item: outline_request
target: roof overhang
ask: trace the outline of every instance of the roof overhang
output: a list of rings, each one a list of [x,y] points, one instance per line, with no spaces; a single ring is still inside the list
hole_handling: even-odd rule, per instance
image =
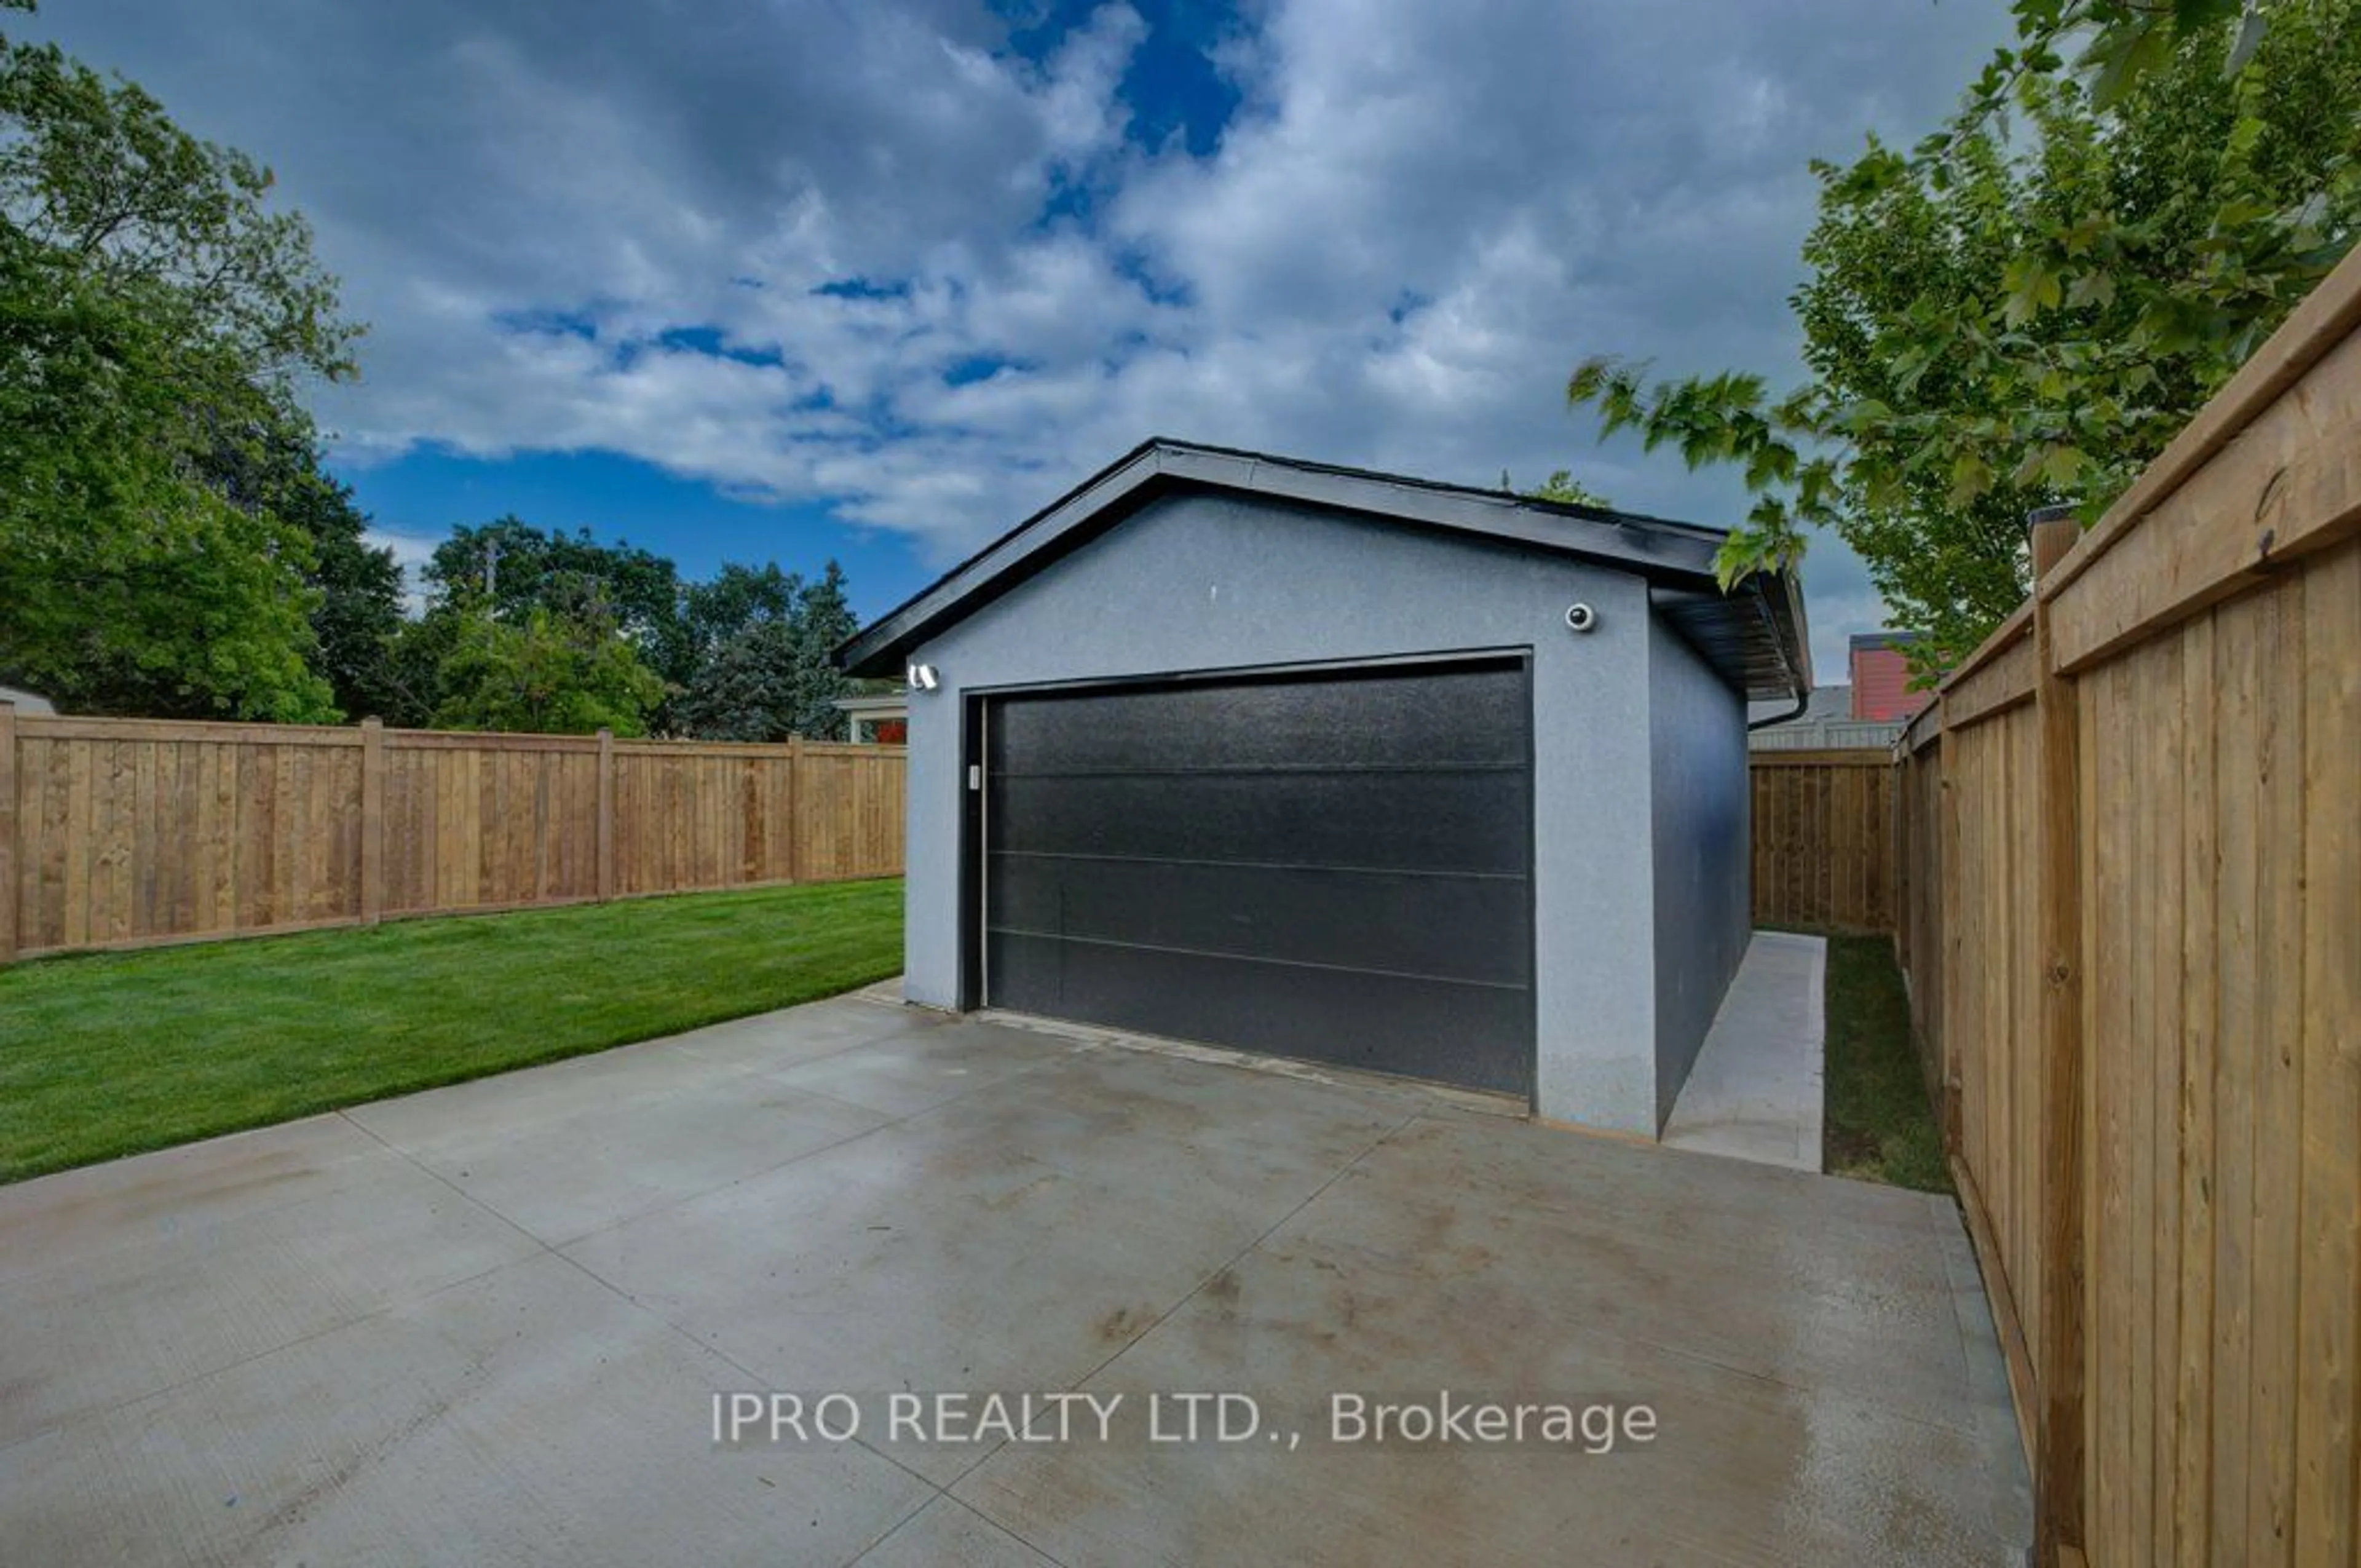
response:
[[[1598,508],[1535,500],[1510,494],[1157,438],[1148,441],[1044,509],[849,640],[835,655],[847,673],[862,676],[897,676],[906,655],[920,644],[1162,496],[1179,491],[1228,493],[1294,502],[1583,559],[1640,576],[1651,585],[1652,598],[1675,630],[1751,700],[1791,700],[1811,687],[1801,592],[1792,573],[1756,575],[1726,595],[1717,587],[1712,562],[1725,536],[1718,530]]]

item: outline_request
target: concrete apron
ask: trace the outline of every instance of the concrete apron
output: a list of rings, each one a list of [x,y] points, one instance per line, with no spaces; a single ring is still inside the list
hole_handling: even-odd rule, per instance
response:
[[[2005,1563],[2029,1518],[2004,1379],[1972,1260],[1950,1204],[1913,1193],[1551,1132],[1407,1084],[1255,1069],[847,999],[0,1190],[0,1533],[9,1562],[846,1563],[1636,1561]],[[870,1426],[848,1442],[716,1443],[713,1396],[755,1390],[1125,1395],[1105,1442],[1078,1430],[1062,1442],[920,1442]],[[1612,1444],[1331,1442],[1335,1396],[1431,1409],[1444,1388],[1462,1399],[1650,1411],[1653,1436]],[[1148,1398],[1222,1391],[1252,1397],[1266,1428],[1239,1442],[1151,1442]]]

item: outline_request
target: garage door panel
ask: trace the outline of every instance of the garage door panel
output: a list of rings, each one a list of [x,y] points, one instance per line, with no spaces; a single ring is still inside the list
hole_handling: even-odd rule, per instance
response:
[[[1323,682],[1285,681],[1043,695],[1008,703],[993,732],[994,765],[1027,773],[1133,768],[1147,755],[1172,766],[1313,767],[1421,764],[1442,759],[1522,766],[1526,720],[1521,684],[1488,670],[1422,670],[1413,678]]]
[[[1005,696],[986,707],[983,846],[984,1000],[994,1005],[1204,1042],[1516,1092],[1531,1089],[1532,1017],[1530,702],[1521,664],[1498,661],[1483,667],[1434,664]]]
[[[1011,930],[1219,954],[1228,954],[1521,986],[1527,970],[1529,890],[1522,876],[1351,871],[1324,868],[1018,855],[995,858],[994,927]]]
[[[994,1005],[1366,1070],[1444,1080],[1519,1095],[1530,1091],[1529,1008],[1522,988],[1493,988],[1298,966],[1240,958],[1179,954],[995,932],[987,956],[996,973],[1022,977]]]
[[[1453,769],[1429,771],[1260,772],[1023,776],[996,778],[991,845],[995,850],[1082,852],[1142,859],[1179,859],[1519,873],[1526,864],[1525,779],[1521,768]]]

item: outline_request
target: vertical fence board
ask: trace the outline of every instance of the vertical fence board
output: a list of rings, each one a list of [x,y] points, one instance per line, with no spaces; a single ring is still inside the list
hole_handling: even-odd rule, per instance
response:
[[[2180,945],[2182,1037],[2178,1142],[2180,1227],[2176,1245],[2180,1314],[2175,1415],[2180,1430],[2171,1484],[2172,1555],[2167,1561],[2197,1568],[2210,1562],[2211,1438],[2213,1398],[2214,1106],[2216,1019],[2214,969],[2202,959],[2210,953],[2218,920],[2215,875],[2219,807],[2215,779],[2213,620],[2210,615],[2192,624],[2184,636],[2180,704],[2186,723],[2179,784],[2182,798]]]
[[[235,929],[236,910],[238,790],[238,758],[242,749],[206,744],[201,748],[207,760],[205,795],[207,820],[199,832],[205,848],[207,886],[211,892],[207,918],[202,928],[207,934],[227,934]]]
[[[2250,1474],[2247,1562],[2261,1568],[2291,1562],[2296,1381],[2295,1285],[2301,1265],[2298,1245],[2301,1103],[2301,845],[2303,841],[2301,617],[2303,580],[2300,575],[2247,600],[2260,608],[2256,671],[2263,693],[2261,742],[2255,759],[2257,917],[2254,953],[2259,1027],[2250,1038],[2257,1071],[2255,1292],[2251,1309],[2254,1398],[2251,1417],[2259,1439]]]
[[[2184,833],[2180,784],[2185,747],[2180,703],[2183,650],[2177,639],[2149,644],[2142,670],[2149,847],[2142,867],[2157,891],[2147,903],[2143,964],[2136,988],[2147,1000],[2151,1061],[2134,1065],[2141,1073],[2147,1120],[2141,1134],[2147,1156],[2141,1179],[2150,1196],[2153,1223],[2141,1241],[2149,1260],[2146,1277],[2150,1325],[2144,1371],[2147,1394],[2141,1419],[2153,1430],[2142,1533],[2149,1563],[2169,1562],[2174,1554],[2173,1497],[2179,1464],[2178,1395],[2180,1217],[2180,1088],[2186,1043],[2181,978],[2182,841]]]
[[[2356,1487],[2355,1378],[2361,1344],[2361,965],[2354,950],[2361,937],[2361,840],[2355,803],[2361,802],[2361,739],[2353,721],[2361,712],[2361,548],[2348,548],[2311,573],[2306,587],[2305,714],[2312,718],[2303,737],[2303,798],[2314,808],[2305,824],[2302,885],[2303,995],[2301,1000],[2301,1283],[2297,1331],[2301,1379],[2295,1438],[2294,1558],[2301,1563],[2352,1563],[2361,1556],[2361,1487]]]
[[[2246,1463],[2252,1387],[2250,1314],[2254,1213],[2255,1051],[2259,1018],[2255,992],[2257,825],[2251,806],[2251,768],[2260,737],[2256,670],[2256,602],[2246,599],[2216,615],[2217,790],[2223,804],[2217,882],[2219,921],[2215,935],[2216,1028],[2220,1054],[2215,1082],[2215,1244],[2213,1262],[2215,1353],[2210,1555],[2217,1562],[2242,1562],[2246,1554],[2249,1492]]]
[[[88,945],[93,939],[89,916],[92,855],[99,849],[91,809],[91,780],[95,747],[74,746],[63,749],[62,757],[69,770],[64,799],[65,873],[60,940],[67,945]]]
[[[2138,663],[2127,659],[2121,665],[2120,731],[2117,735],[2127,791],[2145,806],[2127,824],[2126,883],[2132,891],[2125,903],[2113,965],[2125,975],[2124,1032],[2116,1052],[2121,1108],[2118,1155],[2124,1193],[2123,1276],[2118,1322],[2123,1337],[2121,1400],[2127,1440],[2120,1486],[2123,1552],[2132,1563],[2153,1563],[2153,1516],[2147,1505],[2147,1486],[2155,1469],[2155,1295],[2154,1074],[2147,1055],[2158,1054],[2153,937],[2158,923],[2152,872],[2158,848],[2153,713],[2140,697],[2145,683]]]
[[[2092,1378],[2118,1394],[2103,1405],[2094,1472],[2103,1483],[2094,1500],[2092,1530],[2099,1539],[2116,1544],[2117,1561],[2134,1562],[2126,1549],[2134,1502],[2125,1488],[2134,1444],[2131,1388],[2134,1352],[2123,1330],[2135,1260],[2131,1051],[2132,1010],[2130,942],[2136,917],[2136,866],[2140,851],[2137,817],[2103,809],[2091,826],[2099,834],[2097,946],[2091,959],[2099,1003],[2091,1014],[2098,1058],[2091,1179],[2096,1184],[2094,1288],[2105,1304],[2094,1311],[2110,1317],[2111,1330],[2092,1350]],[[2125,680],[2118,668],[2089,683],[2098,718],[2093,732],[2098,752],[2128,765],[2131,730]],[[2114,790],[2138,787],[2127,771],[2116,771],[2109,782]]]
[[[377,924],[381,918],[385,905],[386,770],[383,726],[372,718],[362,724],[363,753],[360,782],[358,916],[365,924]]]

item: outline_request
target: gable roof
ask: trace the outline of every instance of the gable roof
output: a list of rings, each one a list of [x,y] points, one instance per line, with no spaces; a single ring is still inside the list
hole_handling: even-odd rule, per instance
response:
[[[1729,681],[1753,700],[1791,699],[1811,686],[1800,587],[1790,573],[1756,575],[1725,596],[1717,586],[1712,565],[1723,531],[1601,508],[1538,500],[1501,492],[1154,437],[1079,485],[855,635],[837,651],[837,663],[854,675],[897,675],[905,656],[931,635],[976,610],[1160,497],[1181,490],[1246,495],[1315,506],[1583,559],[1644,578],[1656,610]]]

